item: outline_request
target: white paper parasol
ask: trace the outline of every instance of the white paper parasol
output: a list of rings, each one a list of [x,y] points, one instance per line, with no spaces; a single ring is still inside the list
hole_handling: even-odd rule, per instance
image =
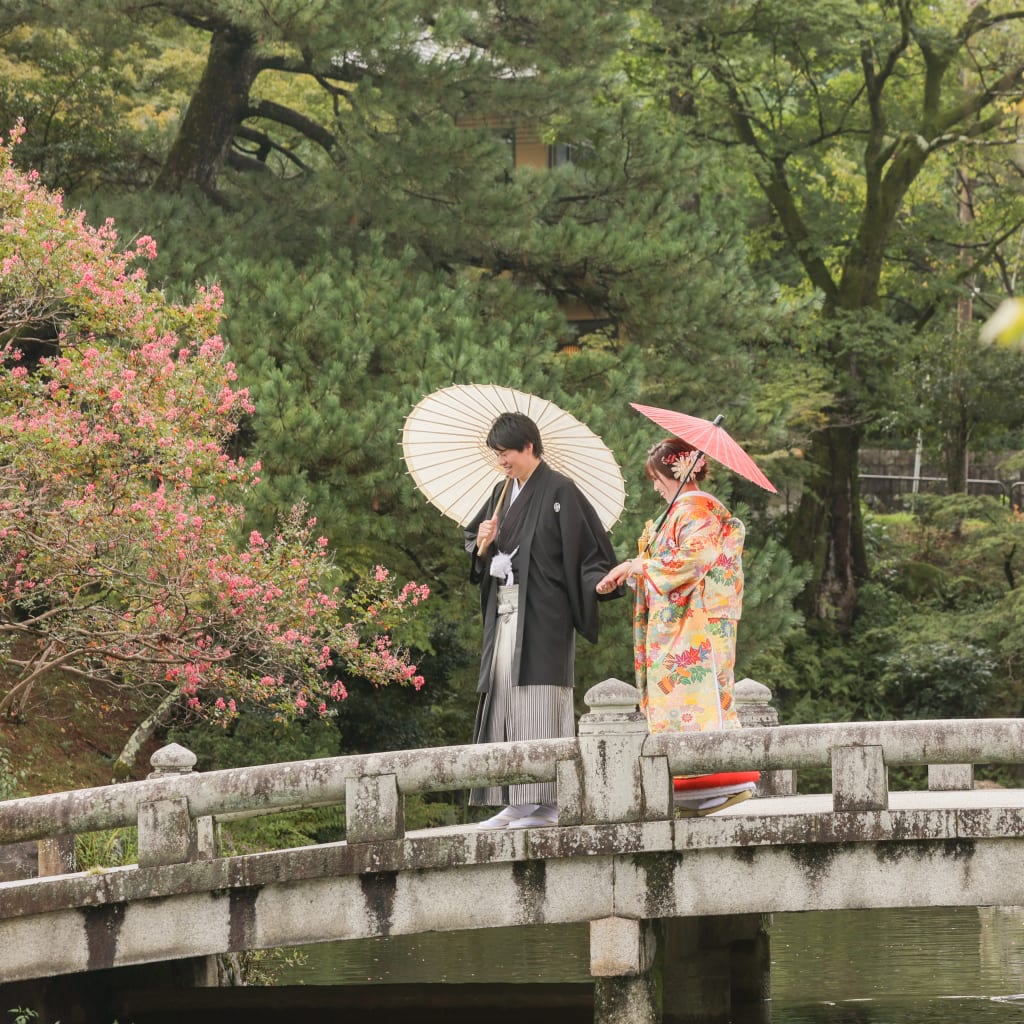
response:
[[[506,387],[476,384],[447,386],[424,397],[407,416],[403,429],[403,454],[411,477],[433,506],[462,525],[468,523],[486,501],[495,485],[505,478],[485,440],[494,421],[501,412],[524,412],[537,424],[543,445],[543,459],[554,469],[572,478],[590,501],[608,531],[620,516],[626,499],[623,476],[612,452],[592,430],[550,401]]]

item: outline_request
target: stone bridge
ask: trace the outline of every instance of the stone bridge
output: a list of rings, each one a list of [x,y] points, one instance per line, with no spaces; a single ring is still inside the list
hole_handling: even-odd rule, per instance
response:
[[[1024,762],[1024,721],[1017,719],[880,722],[777,726],[768,689],[748,679],[737,685],[745,728],[732,732],[650,736],[637,706],[637,690],[611,679],[588,691],[578,738],[398,751],[196,773],[191,753],[173,744],[154,754],[152,774],[143,781],[0,802],[0,844],[39,842],[39,876],[0,883],[0,1003],[33,981],[144,964],[208,965],[219,955],[254,949],[420,932],[589,921],[595,1022],[621,1024],[763,1018],[770,961],[764,915],[776,912],[885,907],[1024,905],[1024,789],[974,788],[974,766]],[[559,825],[514,831],[481,831],[470,824],[405,832],[403,796],[549,779],[557,781]],[[242,817],[327,805],[345,806],[346,841],[227,857],[217,851],[217,825]],[[706,818],[674,819],[671,776],[755,768],[764,773],[758,797]],[[138,828],[138,864],[83,872],[56,856],[74,834],[128,827]],[[889,791],[888,768],[927,765],[927,789]],[[799,795],[797,773],[811,768],[831,771],[831,793]],[[200,969],[193,983],[216,983]]]

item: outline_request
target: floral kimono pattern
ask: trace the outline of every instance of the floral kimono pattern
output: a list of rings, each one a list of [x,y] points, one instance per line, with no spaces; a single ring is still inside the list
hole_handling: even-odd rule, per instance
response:
[[[742,522],[731,515],[717,499],[699,490],[681,493],[654,539],[652,523],[648,523],[638,545],[645,573],[637,583],[634,610],[635,679],[651,732],[739,728],[740,724],[733,702],[736,626],[741,612],[743,589],[742,552],[745,531]]]

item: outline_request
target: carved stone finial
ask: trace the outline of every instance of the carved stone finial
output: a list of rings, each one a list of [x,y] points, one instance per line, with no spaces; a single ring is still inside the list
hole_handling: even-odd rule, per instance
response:
[[[640,694],[636,688],[620,680],[613,678],[604,681],[591,688],[584,696],[584,701],[590,710],[579,718],[578,733],[581,737],[586,735],[647,732],[646,717],[638,709]]]
[[[636,687],[614,678],[610,678],[600,683],[591,688],[584,696],[584,701],[589,708],[596,709],[627,708],[633,711],[639,703],[640,694]]]
[[[772,692],[767,686],[751,678],[745,678],[735,682],[734,699],[737,713],[743,727],[770,727],[778,725],[778,713],[772,704]]]
[[[772,692],[767,686],[751,678],[747,677],[735,682],[734,695],[737,702],[770,704],[772,700]]]
[[[150,759],[150,763],[154,770],[153,775],[162,775],[183,774],[191,771],[197,760],[196,754],[177,743],[171,743],[157,750]]]

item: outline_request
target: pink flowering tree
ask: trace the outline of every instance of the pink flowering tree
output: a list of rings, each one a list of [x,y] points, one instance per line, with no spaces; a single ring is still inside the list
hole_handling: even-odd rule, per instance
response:
[[[190,305],[171,304],[147,282],[145,263],[156,255],[152,238],[120,247],[112,222],[94,230],[35,179],[12,168],[11,151],[20,134],[17,128],[0,147],[0,674],[0,715],[23,715],[57,677],[105,687],[117,699],[148,711],[184,702],[198,713],[229,718],[245,700],[284,714],[324,713],[345,696],[345,675],[420,687],[424,681],[392,638],[428,594],[427,587],[398,583],[382,565],[359,575],[336,565],[308,510],[297,506],[271,536],[237,534],[260,464],[229,455],[226,445],[251,406],[217,335],[222,297],[215,288],[200,288]]]

